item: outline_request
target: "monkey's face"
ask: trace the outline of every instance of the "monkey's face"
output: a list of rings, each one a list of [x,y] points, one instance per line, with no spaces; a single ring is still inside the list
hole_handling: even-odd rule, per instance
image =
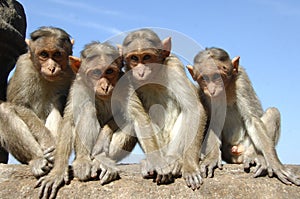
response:
[[[200,64],[196,63],[194,67],[189,69],[189,70],[193,77],[197,82],[204,93],[207,97],[212,98],[216,98],[224,96],[225,89],[223,80],[222,75],[217,67],[213,65],[211,65],[211,63],[206,62]]]
[[[41,38],[36,41],[32,44],[31,51],[31,56],[32,56],[35,67],[39,70],[41,74],[46,80],[50,81],[54,81],[62,79],[65,70],[67,69],[68,65],[68,58],[69,54],[66,51],[58,42],[56,38],[51,37],[49,38]]]
[[[86,71],[86,73],[88,80],[94,91],[96,97],[103,100],[108,99],[111,97],[114,88],[118,80],[120,75],[120,71],[118,66],[114,63],[108,66],[99,66],[91,68]]]
[[[125,57],[125,61],[128,68],[132,70],[132,74],[135,81],[143,82],[151,80],[160,70],[162,66],[163,60],[157,50],[153,49],[146,49],[148,50],[136,51],[128,53]]]

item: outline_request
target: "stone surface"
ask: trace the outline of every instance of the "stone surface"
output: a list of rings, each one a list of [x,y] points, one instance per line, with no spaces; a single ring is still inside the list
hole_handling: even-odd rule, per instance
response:
[[[138,163],[129,165],[119,165],[121,179],[102,186],[96,181],[83,182],[73,179],[70,184],[62,187],[58,193],[57,198],[134,198],[252,198],[300,198],[300,187],[293,185],[285,185],[275,178],[264,177],[254,178],[251,176],[254,174],[244,172],[242,165],[224,165],[223,170],[216,170],[214,178],[205,179],[203,184],[199,190],[193,191],[186,186],[184,180],[181,178],[176,179],[174,183],[167,185],[157,185],[150,179],[144,179],[140,176]],[[8,165],[0,164],[0,199],[11,198],[15,199],[20,198],[38,198],[38,189],[34,188],[36,180],[26,165],[16,165],[10,164]],[[289,165],[290,168],[300,175],[300,165]]]

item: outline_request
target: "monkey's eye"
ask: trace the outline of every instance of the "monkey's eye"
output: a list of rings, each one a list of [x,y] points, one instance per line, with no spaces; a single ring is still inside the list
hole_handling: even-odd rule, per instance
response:
[[[214,73],[212,77],[212,81],[215,81],[213,82],[220,80],[221,80],[221,78],[220,74],[216,73],[215,74]]]
[[[136,62],[138,61],[138,57],[134,55],[133,55],[129,58],[133,61],[137,61]]]
[[[96,69],[92,70],[88,72],[88,76],[89,76],[94,79],[100,79],[102,75],[102,71],[99,69]]]
[[[114,70],[110,68],[111,69],[107,69],[105,72],[105,74],[109,74],[107,75],[114,73]]]
[[[145,61],[150,60],[151,59],[151,55],[148,55],[148,54],[144,56],[143,59]]]
[[[208,75],[203,75],[202,78],[203,81],[208,82],[210,81],[210,77],[209,79]]]
[[[58,51],[54,53],[53,56],[55,58],[61,58],[62,57],[62,53]]]
[[[42,58],[48,58],[49,56],[49,55],[46,51],[42,51],[39,56]]]

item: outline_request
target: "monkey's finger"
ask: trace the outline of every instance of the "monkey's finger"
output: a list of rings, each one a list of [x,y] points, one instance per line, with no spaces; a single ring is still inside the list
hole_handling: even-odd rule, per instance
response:
[[[67,170],[64,175],[63,178],[64,182],[67,184],[69,184],[70,180],[68,170]]]
[[[251,166],[251,164],[249,160],[245,160],[243,166],[244,164],[244,169],[249,169]]]
[[[200,174],[196,174],[198,175],[193,176],[193,189],[192,187],[193,190],[197,189],[201,188],[200,187],[203,183],[202,179]]]
[[[185,176],[184,178],[186,182],[186,185],[189,187],[191,187],[191,183],[189,182],[191,182],[189,178],[189,176]]]
[[[55,148],[55,146],[51,146],[49,147],[46,149],[45,149],[43,153],[44,153],[44,155],[54,152]]]
[[[221,170],[223,169],[222,159],[220,157],[218,161],[217,167]]]
[[[273,169],[269,167],[267,170],[268,174],[269,177],[273,177],[274,173]]]
[[[34,188],[36,188],[40,187],[43,181],[44,181],[44,177],[41,177],[41,179],[40,177],[36,183]]]
[[[196,189],[198,185],[196,184],[200,184],[199,183],[197,178],[194,178],[194,176],[190,176],[189,179],[192,191],[193,190],[195,190]]]
[[[157,184],[160,184],[161,183],[162,175],[158,174],[157,175],[156,180],[155,180]]]
[[[282,169],[281,172],[280,171],[278,175],[277,173],[279,172],[275,172],[275,173],[282,182],[286,184],[290,184],[288,185],[292,184],[291,177],[289,176],[293,176],[289,170],[286,170]]]
[[[279,180],[283,182],[284,184],[291,185],[292,184],[287,178],[287,177],[281,174],[276,174]]]
[[[214,167],[210,166],[207,168],[207,177],[212,178],[213,176],[214,171]]]
[[[91,169],[91,176],[92,178],[96,178],[98,174],[97,175],[98,171],[98,167],[95,165],[93,165]]]
[[[49,199],[53,199],[56,198],[57,193],[60,185],[61,185],[61,182],[57,181],[55,182],[54,182],[53,186],[51,188],[51,193]]]
[[[49,186],[53,183],[46,181],[48,182],[44,181],[41,183],[41,186],[39,192],[39,198],[48,198]]]
[[[259,165],[255,168],[254,173],[254,178],[261,176],[265,170],[265,168],[260,165]]]
[[[207,166],[205,165],[201,165],[200,168],[200,172],[202,176],[202,177],[206,178],[207,176]]]
[[[101,169],[101,171],[99,177],[100,180],[103,179],[107,172],[107,169],[103,169],[105,168]]]
[[[106,172],[106,173],[102,179],[100,181],[101,185],[105,184],[113,180],[114,176],[114,173]]]

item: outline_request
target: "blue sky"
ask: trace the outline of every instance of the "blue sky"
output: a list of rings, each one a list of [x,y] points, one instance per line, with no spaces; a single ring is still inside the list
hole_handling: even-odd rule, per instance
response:
[[[74,55],[78,56],[84,45],[95,40],[104,41],[122,32],[144,27],[154,27],[165,28],[177,31],[189,37],[204,47],[222,47],[233,57],[237,55],[241,56],[240,64],[246,68],[255,89],[265,109],[270,106],[275,106],[281,111],[282,123],[280,140],[277,146],[278,155],[283,163],[300,164],[300,155],[298,147],[300,143],[300,127],[298,114],[300,110],[299,102],[300,96],[300,88],[298,72],[300,68],[299,62],[300,52],[300,0],[251,0],[205,1],[201,0],[185,1],[159,1],[155,0],[149,1],[140,1],[136,0],[130,1],[64,0],[45,0],[41,1],[19,0],[23,5],[27,16],[27,38],[32,31],[42,26],[55,26],[65,29],[75,40]],[[135,150],[134,155],[139,156],[141,150]],[[131,155],[130,162],[136,157]]]

